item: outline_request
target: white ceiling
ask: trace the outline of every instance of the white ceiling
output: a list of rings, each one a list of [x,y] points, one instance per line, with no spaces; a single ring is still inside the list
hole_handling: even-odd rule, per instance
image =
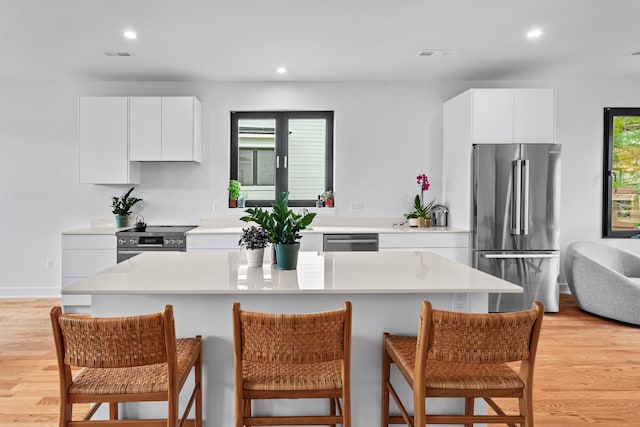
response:
[[[125,81],[389,81],[412,80],[502,80],[640,77],[640,56],[631,56],[631,52],[640,51],[640,0],[225,0],[0,0],[0,81],[24,80]],[[427,57],[416,56],[421,49],[451,49],[450,54]],[[526,31],[537,26],[544,30],[543,36],[536,40],[526,39]],[[105,57],[104,51],[124,51],[132,53],[133,57]],[[125,29],[137,30],[138,40],[126,40],[121,35]],[[289,70],[285,75],[277,75],[274,70],[282,64]]]

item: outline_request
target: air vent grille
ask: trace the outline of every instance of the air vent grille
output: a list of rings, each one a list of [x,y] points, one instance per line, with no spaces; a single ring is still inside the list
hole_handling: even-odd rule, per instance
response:
[[[422,49],[418,52],[417,56],[436,56],[447,55],[453,51],[450,49]]]
[[[104,56],[111,57],[131,57],[135,56],[133,54],[129,52],[119,51],[107,51],[103,53]]]
[[[629,55],[634,56],[640,56],[640,50],[633,52]]]

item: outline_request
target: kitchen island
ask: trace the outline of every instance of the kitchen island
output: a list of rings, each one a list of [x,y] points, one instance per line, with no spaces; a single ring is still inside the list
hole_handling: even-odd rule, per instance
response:
[[[234,388],[231,304],[237,300],[245,310],[286,313],[323,311],[340,308],[345,300],[353,302],[352,357],[352,418],[354,427],[379,426],[380,413],[381,361],[381,336],[384,331],[400,334],[416,334],[421,301],[429,299],[436,308],[478,312],[487,312],[489,292],[516,293],[522,291],[520,287],[471,268],[455,260],[427,251],[359,252],[301,252],[297,270],[283,271],[271,264],[268,255],[262,268],[247,268],[244,252],[234,251],[172,252],[147,252],[64,288],[64,295],[87,294],[92,296],[92,314],[96,316],[119,316],[161,311],[166,303],[174,306],[177,336],[203,335],[205,420],[208,427],[227,427],[234,424]],[[303,402],[272,401],[256,403],[256,412],[293,414],[302,406],[320,412],[326,409],[326,402]],[[160,408],[129,404],[122,413],[126,416],[135,414],[154,415]],[[449,398],[431,407],[436,410],[463,411],[463,402]]]

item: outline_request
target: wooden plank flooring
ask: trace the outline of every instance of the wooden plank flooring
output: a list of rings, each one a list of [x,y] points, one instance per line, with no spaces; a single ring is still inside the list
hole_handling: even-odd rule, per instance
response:
[[[572,296],[561,295],[561,313],[547,313],[543,322],[534,381],[535,387],[534,393],[535,425],[539,427],[568,427],[594,424],[607,427],[640,426],[640,328],[603,319],[585,313],[578,309]],[[51,307],[59,303],[58,299],[0,299],[0,426],[40,427],[57,426],[58,408],[58,385],[56,361],[48,314]]]

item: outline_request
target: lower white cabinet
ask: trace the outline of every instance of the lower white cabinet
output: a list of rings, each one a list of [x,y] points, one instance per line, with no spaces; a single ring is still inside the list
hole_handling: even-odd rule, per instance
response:
[[[62,234],[62,288],[94,274],[116,264],[116,239],[114,234],[72,234]],[[87,295],[62,295],[62,303],[64,312],[89,312],[91,307],[91,297]]]
[[[464,263],[470,266],[470,260],[469,243],[470,236],[468,232],[455,232],[440,231],[436,232],[426,232],[384,233],[379,234],[379,251],[390,250],[427,249]]]

